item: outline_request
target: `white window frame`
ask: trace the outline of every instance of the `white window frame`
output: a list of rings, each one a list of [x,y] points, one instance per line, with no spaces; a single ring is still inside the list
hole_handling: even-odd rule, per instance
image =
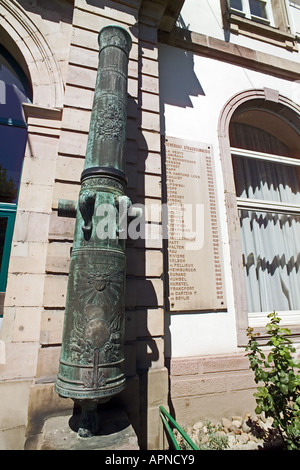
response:
[[[245,209],[257,211],[286,213],[300,216],[300,205],[296,204],[289,204],[265,200],[245,198],[236,197],[237,207],[238,209]],[[278,163],[300,167],[300,159],[270,154],[254,151],[247,150],[239,148],[231,147],[231,156],[236,156],[256,159],[267,161],[274,163]],[[279,316],[282,320],[284,325],[300,325],[300,310],[291,310],[289,311],[281,311],[277,312]],[[267,315],[271,312],[248,312],[248,316],[249,326],[254,327],[259,327],[264,326],[267,322]]]
[[[229,1],[229,5],[231,13],[239,15],[251,20],[268,25],[273,26],[275,26],[273,17],[272,10],[271,0],[260,0],[266,4],[266,7],[267,19],[266,19],[262,17],[251,14],[249,0],[241,0],[243,10],[239,10],[234,8],[230,6],[230,0]]]
[[[292,8],[296,8],[300,10],[300,1],[298,0],[285,0],[287,12],[288,14],[288,21],[289,19],[291,33],[295,35],[299,40],[300,36],[300,27],[297,28],[296,23],[295,25],[294,17],[293,13]]]

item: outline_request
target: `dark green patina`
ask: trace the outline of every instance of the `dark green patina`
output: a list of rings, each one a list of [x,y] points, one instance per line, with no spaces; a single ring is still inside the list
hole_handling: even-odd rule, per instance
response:
[[[99,32],[99,62],[84,170],[81,176],[81,188],[77,205],[69,201],[62,201],[60,205],[60,214],[67,216],[76,211],[76,222],[69,274],[62,345],[58,376],[55,388],[57,393],[63,397],[69,397],[81,406],[82,411],[79,435],[86,437],[96,434],[98,429],[97,416],[97,404],[107,401],[125,388],[124,361],[124,321],[125,263],[125,237],[121,235],[119,214],[121,210],[127,213],[131,203],[125,194],[126,180],[124,151],[126,140],[128,58],[131,47],[131,38],[127,31],[117,26],[107,26]]]

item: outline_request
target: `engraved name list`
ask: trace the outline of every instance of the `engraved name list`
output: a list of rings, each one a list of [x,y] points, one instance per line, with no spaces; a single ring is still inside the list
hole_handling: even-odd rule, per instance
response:
[[[223,277],[217,209],[216,205],[215,186],[211,146],[203,143],[187,141],[167,136],[165,141],[166,155],[166,174],[168,217],[168,243],[169,307],[170,311],[216,310],[225,308],[223,285]]]

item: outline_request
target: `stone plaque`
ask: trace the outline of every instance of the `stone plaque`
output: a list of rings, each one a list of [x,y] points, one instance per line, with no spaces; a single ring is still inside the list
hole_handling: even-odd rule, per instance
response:
[[[169,311],[219,310],[225,308],[225,301],[223,281],[223,267],[221,257],[221,248],[215,186],[212,152],[212,146],[197,142],[193,142],[170,137],[165,138],[166,165],[168,238]]]

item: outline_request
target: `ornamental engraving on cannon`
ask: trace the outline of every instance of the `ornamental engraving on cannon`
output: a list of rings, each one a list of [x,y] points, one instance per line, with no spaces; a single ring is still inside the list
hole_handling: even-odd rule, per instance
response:
[[[126,201],[126,208],[130,208],[130,202],[125,194],[126,181],[124,152],[126,139],[127,101],[127,81],[128,59],[131,43],[130,35],[126,30],[118,26],[107,26],[99,32],[99,63],[84,168],[81,177],[81,188],[77,205],[64,201],[66,212],[70,213],[70,207],[76,207],[76,221],[69,273],[61,353],[58,375],[55,387],[57,393],[62,397],[72,398],[82,409],[78,433],[83,437],[89,437],[97,433],[99,428],[97,407],[125,388],[124,360],[125,268],[126,264],[125,249],[125,239],[120,237],[119,216],[120,201]],[[110,232],[105,231],[104,217],[109,217]]]

